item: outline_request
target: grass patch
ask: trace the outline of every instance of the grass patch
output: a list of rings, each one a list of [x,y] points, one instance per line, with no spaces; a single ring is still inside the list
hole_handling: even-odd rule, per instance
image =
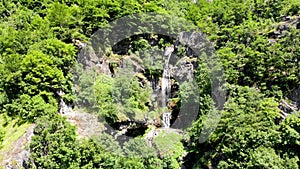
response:
[[[173,132],[161,131],[158,136],[154,137],[153,141],[160,153],[161,154],[163,155],[168,154],[172,155],[176,157],[184,152],[184,148],[181,142],[183,136],[177,133]]]
[[[11,146],[13,146],[12,143],[18,140],[26,131],[26,130],[32,125],[28,123],[20,124],[19,126],[17,118],[15,119],[5,116],[5,114],[0,114],[0,128],[5,132],[2,144],[0,147],[0,163],[3,159],[4,155],[5,152],[10,150]]]

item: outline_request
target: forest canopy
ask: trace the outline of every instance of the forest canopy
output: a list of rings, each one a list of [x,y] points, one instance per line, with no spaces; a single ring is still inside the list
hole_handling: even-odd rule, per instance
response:
[[[300,136],[300,62],[300,0],[294,0],[123,0],[6,0],[0,2],[0,159],[2,167],[7,168],[6,159],[20,158],[9,155],[9,147],[19,146],[18,142],[33,125],[33,136],[23,150],[31,153],[25,161],[15,159],[12,165],[28,168],[215,168],[299,168]],[[109,29],[109,23],[124,17],[148,12],[155,13],[170,19],[168,23],[160,23],[158,18],[155,24],[161,26],[181,23],[176,18],[188,21],[209,40],[224,71],[224,83],[222,87],[226,92],[226,101],[223,108],[220,112],[222,116],[215,130],[206,141],[200,142],[199,137],[211,112],[216,111],[209,68],[188,46],[177,42],[174,38],[152,33],[135,35],[122,40],[101,56],[103,60],[94,61],[92,53],[84,53],[85,64],[79,64],[79,56],[85,47],[90,45],[94,34],[101,29]],[[182,65],[192,67],[192,72],[195,82],[180,84],[172,73],[166,78],[164,64],[165,60],[159,59],[163,54],[150,52],[154,50],[162,53],[173,48],[172,54],[177,55]],[[94,119],[103,131],[88,137],[82,136],[80,123],[68,116],[70,112],[75,114],[79,112],[93,115]],[[187,111],[180,117],[180,111],[186,98],[194,94],[192,105],[198,108],[196,116]],[[166,106],[161,106],[152,98],[163,99],[160,94],[165,84],[164,79],[169,86]],[[166,125],[162,118],[167,111],[171,113],[171,132],[162,128]],[[192,124],[181,130],[175,128],[176,120],[183,123],[188,117],[192,118]],[[125,60],[130,60],[130,72],[123,71]],[[101,69],[87,69],[99,64]],[[190,25],[178,25],[188,29]],[[138,20],[151,21],[146,17]],[[109,126],[115,130],[109,132]]]

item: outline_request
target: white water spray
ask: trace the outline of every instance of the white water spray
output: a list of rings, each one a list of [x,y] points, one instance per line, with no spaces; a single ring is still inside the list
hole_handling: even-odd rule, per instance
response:
[[[167,47],[165,51],[164,56],[168,58],[165,60],[163,72],[162,77],[161,91],[162,103],[162,107],[164,111],[165,111],[167,106],[166,107],[167,99],[169,98],[171,91],[171,87],[170,72],[169,63],[171,55],[174,50],[174,46],[169,46],[171,47]],[[163,115],[163,119],[162,119],[164,127],[167,128],[171,127],[170,126],[171,113],[170,112],[164,112]]]

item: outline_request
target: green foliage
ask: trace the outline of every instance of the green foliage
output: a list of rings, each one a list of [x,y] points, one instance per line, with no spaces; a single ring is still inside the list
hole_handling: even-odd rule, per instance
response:
[[[4,139],[5,133],[5,131],[1,125],[0,127],[0,150],[2,147],[2,143]]]
[[[142,38],[141,38],[138,40],[134,41],[133,45],[133,49],[134,51],[145,50],[150,47],[150,45],[147,40],[146,40]]]
[[[46,39],[48,40],[43,40],[29,47],[28,54],[35,53],[35,51],[39,51],[46,55],[50,58],[57,69],[63,73],[63,75],[64,79],[59,79],[61,80],[65,80],[65,82],[63,82],[63,86],[61,88],[65,94],[66,95],[62,96],[67,103],[69,103],[73,101],[72,92],[73,87],[72,80],[72,75],[71,71],[74,67],[76,60],[76,50],[74,46],[70,44],[67,44],[57,39]]]
[[[10,117],[6,114],[0,114],[0,128],[2,141],[0,141],[0,161],[2,161],[5,159],[7,159],[7,155],[5,154],[9,154],[16,146],[15,144],[21,137],[32,125],[33,124],[27,123],[21,123],[20,125],[20,121],[16,118]]]
[[[281,22],[282,26],[275,26],[274,21],[281,21],[282,16],[295,15],[295,9],[300,6],[299,2],[289,0],[285,1],[270,0],[268,1],[261,0],[257,1],[242,1],[230,0],[224,1],[218,0],[208,3],[203,1],[198,1],[197,6],[191,6],[187,17],[192,20],[199,26],[201,30],[209,35],[209,39],[215,42],[215,47],[222,60],[226,75],[226,80],[232,84],[255,86],[259,87],[262,91],[271,96],[282,97],[281,91],[285,91],[292,92],[299,84],[297,75],[292,72],[297,71],[298,58],[298,42],[291,44],[287,47],[285,42],[293,42],[290,38],[291,33],[295,37],[299,36],[299,31],[294,29],[288,22]],[[279,36],[273,44],[271,34],[273,31],[281,31]],[[281,30],[283,25],[287,27]]]
[[[282,153],[287,153],[289,156],[294,157],[294,156],[299,157],[299,151],[298,151],[300,147],[300,131],[299,120],[300,120],[299,116],[299,112],[296,113],[291,115],[289,115],[280,125],[280,129],[279,129],[282,138],[280,143],[278,145],[279,151]]]
[[[101,147],[105,150],[103,151],[109,152],[115,155],[122,155],[123,153],[121,148],[119,144],[111,135],[104,133],[102,134],[98,136],[98,135],[93,137],[93,139],[97,144],[101,145]]]
[[[155,156],[157,156],[155,148],[151,146],[146,143],[145,139],[136,137],[138,138],[131,139],[127,142],[125,143],[123,148],[124,150],[125,155],[129,157],[129,159],[136,161],[135,163],[140,163],[141,165],[141,167],[152,169],[158,168],[162,168],[163,163],[160,159]],[[129,167],[139,167],[133,165]]]
[[[95,141],[91,139],[89,140],[83,140],[83,142],[76,147],[78,166],[75,168],[84,168],[88,169],[95,168],[107,167],[107,168],[111,167],[115,164],[116,160],[107,152],[103,152],[103,150],[100,146],[100,145],[95,142]]]
[[[55,95],[58,90],[62,89],[66,89],[66,79],[63,74],[62,70],[58,69],[52,60],[46,55],[40,52],[36,51],[32,51],[31,53],[23,57],[23,58],[19,55],[9,55],[4,58],[7,62],[3,66],[4,70],[7,74],[2,75],[3,80],[1,86],[4,90],[7,97],[4,107],[3,111],[11,115],[17,115],[22,118],[20,119],[32,121],[37,117],[44,114],[50,113],[50,114],[56,111],[58,107]],[[14,66],[13,61],[18,61]],[[16,60],[21,58],[21,61]]]
[[[199,165],[203,167],[218,166],[218,168],[272,168],[276,167],[281,168],[292,167],[297,166],[298,157],[294,154],[290,155],[286,155],[282,158],[286,151],[280,151],[281,149],[279,145],[282,145],[282,139],[286,139],[287,136],[281,136],[280,126],[275,123],[280,117],[279,111],[277,107],[278,105],[273,98],[265,98],[254,89],[247,87],[235,87],[231,89],[230,98],[226,105],[226,107],[222,114],[222,118],[215,132],[211,136],[208,141],[202,144],[196,143],[196,139],[192,142],[197,144],[193,145],[203,150],[193,152],[200,155]],[[270,155],[266,155],[267,151]],[[260,158],[265,155],[267,157]],[[289,151],[294,153],[294,150]]]
[[[36,51],[40,51],[50,57],[53,62],[58,68],[64,72],[64,76],[67,76],[70,70],[74,65],[76,61],[75,59],[76,53],[75,47],[71,44],[67,44],[57,39],[47,39],[45,40],[44,40],[34,44],[35,45],[30,46],[29,53]]]
[[[156,152],[154,148],[150,146],[147,145],[145,140],[141,138],[134,138],[136,139],[131,139],[127,142],[124,145],[124,152],[127,156],[132,157],[154,157],[156,154]]]
[[[50,116],[56,113],[57,109],[57,105],[56,100],[52,99],[53,100],[49,102],[51,103],[46,103],[43,97],[47,97],[47,93],[42,94],[44,95],[36,95],[32,97],[26,94],[21,95],[18,99],[14,100],[14,102],[5,106],[6,110],[9,115],[17,115],[21,120],[34,122],[37,118],[44,115],[48,115]]]
[[[0,29],[2,37],[0,41],[1,45],[1,54],[11,54],[13,53],[26,54],[29,46],[43,39],[49,38],[53,37],[52,31],[50,29],[49,21],[45,20],[36,14],[31,10],[18,8],[4,21],[6,22],[1,23]]]
[[[95,85],[94,87],[94,85],[96,77],[96,72],[92,70],[83,70],[81,65],[76,65],[75,70],[77,73],[79,77],[80,78],[76,77],[78,78],[74,80],[76,88],[75,89],[75,93],[77,97],[76,99],[77,105],[88,107],[89,107],[92,109],[96,107]]]
[[[95,93],[97,102],[99,106],[99,110],[100,116],[107,120],[106,121],[110,123],[115,122],[118,120],[118,113],[116,105],[114,104],[113,91],[113,79],[110,77],[106,75],[100,75],[97,79],[95,87]]]
[[[149,47],[147,41],[146,49],[140,50],[135,51],[134,56],[135,54],[137,58],[141,59],[141,66],[142,64],[146,72],[145,74],[147,75],[154,80],[154,79],[159,77],[162,73],[164,61],[162,56],[163,50],[157,46],[154,46],[150,48]],[[164,42],[163,43],[164,45]]]
[[[76,145],[75,127],[70,125],[64,118],[60,116],[55,114],[56,115],[50,115],[41,117],[36,123],[36,127],[34,129],[34,135],[30,144],[30,149],[32,162],[34,167],[39,168],[67,168],[74,165],[77,161],[76,160],[76,154],[74,150]]]
[[[272,148],[260,147],[251,152],[250,160],[249,165],[248,163],[249,168],[279,168],[277,169],[284,168],[289,169],[298,168],[298,166],[297,162],[299,161],[298,157],[295,157],[291,159],[284,155],[283,158],[276,154],[275,150]]]
[[[160,133],[159,132],[158,136],[154,137],[153,142],[158,150],[161,157],[162,156],[163,157],[163,161],[164,165],[163,168],[179,168],[181,165],[180,161],[179,163],[179,159],[185,152],[184,147],[181,141],[182,140],[182,136],[180,134],[174,133],[168,133],[164,131]]]
[[[44,117],[39,120],[34,130],[35,135],[30,145],[31,156],[32,162],[31,166],[37,168],[125,168],[140,168],[146,166],[146,168],[160,168],[162,161],[155,157],[155,150],[148,147],[143,139],[135,139],[126,143],[125,146],[125,152],[128,153],[129,157],[123,156],[120,148],[117,142],[112,139],[112,137],[107,135],[97,136],[91,139],[85,140],[84,139],[79,142],[76,140],[74,127],[65,121],[65,119],[55,114],[50,122],[48,117]],[[144,153],[148,154],[149,156],[143,158]]]
[[[216,130],[205,143],[199,143],[199,135],[209,112],[213,112],[213,100],[211,96],[211,72],[203,61],[199,61],[195,74],[197,85],[184,83],[181,87],[178,98],[173,99],[189,100],[190,93],[197,95],[193,103],[199,103],[200,108],[198,118],[189,130],[188,151],[187,163],[203,168],[298,168],[299,162],[300,127],[299,114],[295,113],[280,121],[278,100],[291,96],[300,85],[299,76],[299,20],[300,0],[214,0],[210,3],[206,0],[199,0],[194,4],[189,0],[178,1],[166,0],[151,0],[147,1],[135,0],[41,0],[8,0],[0,2],[0,110],[3,115],[11,115],[11,121],[36,122],[35,135],[30,146],[32,164],[32,168],[179,168],[178,157],[184,152],[182,145],[173,145],[173,155],[166,155],[159,159],[153,148],[147,146],[141,138],[131,140],[125,144],[125,151],[123,155],[119,146],[111,137],[106,135],[87,140],[76,141],[75,128],[56,114],[61,97],[57,91],[64,91],[63,99],[69,103],[73,101],[71,72],[74,68],[78,46],[77,42],[86,41],[95,31],[106,26],[110,22],[127,15],[144,12],[154,12],[162,14],[172,14],[193,22],[212,42],[223,65],[228,86],[229,98],[222,114],[222,118]],[[163,60],[155,60],[156,64],[151,62],[155,54],[151,49],[158,51],[171,44],[172,40],[156,39],[159,43],[154,46],[142,36],[135,41],[130,41],[131,47],[129,51],[131,62],[127,66],[131,67],[135,64],[144,64],[145,75],[125,72],[115,66],[116,73],[113,78],[104,74],[96,75],[94,70],[81,72],[77,86],[81,91],[76,101],[95,110],[110,123],[131,120],[143,120],[148,118],[152,90],[143,80],[147,75],[154,81],[161,73]],[[170,33],[180,32],[182,27],[189,29],[188,25],[180,19],[176,20],[171,16],[167,15],[153,20],[146,16],[138,18],[150,24],[154,27],[170,28]],[[8,124],[5,128],[0,127],[0,144],[3,140],[10,143],[16,140],[22,133],[14,132],[15,128]],[[186,48],[181,46],[177,53],[183,56]],[[166,138],[157,138],[162,145],[167,145]],[[153,30],[147,30],[141,25],[135,33]],[[149,153],[150,157],[141,157],[141,153]],[[151,113],[156,114],[159,110],[154,109]],[[154,39],[160,36],[152,35]],[[194,94],[192,90],[199,90]],[[169,27],[170,22],[174,27]]]
[[[116,77],[115,81],[113,85],[114,90],[113,95],[114,98],[116,103],[120,105],[124,105],[124,109],[122,110],[121,108],[121,112],[131,119],[140,120],[144,119],[144,114],[148,112],[150,110],[149,109],[146,105],[147,102],[150,102],[150,94],[151,90],[148,85],[143,88],[141,87],[137,79],[134,75],[133,73],[124,71],[125,70],[120,70],[120,73],[116,75]]]
[[[67,6],[66,4],[56,3],[58,2],[50,4],[47,7],[47,11],[45,19],[47,19],[51,24],[50,23],[51,28],[54,32],[55,33],[57,38],[67,42],[71,42],[72,39],[79,38],[83,38],[85,37],[81,34],[82,32],[78,26],[82,24],[82,20],[83,18],[80,14],[80,9],[77,5]],[[69,29],[72,28],[74,29]]]
[[[117,73],[115,78],[112,78],[106,75],[99,75],[95,83],[94,89],[95,91],[96,100],[99,106],[99,110],[100,116],[105,118],[107,122],[112,123],[118,121],[116,120],[124,121],[129,119],[134,120],[143,120],[146,116],[149,109],[146,104],[150,102],[150,88],[147,86],[141,87],[137,79],[132,72],[124,72],[124,70],[120,70],[120,73]]]
[[[23,88],[23,93],[27,93],[31,95],[34,95],[39,93],[42,91],[56,91],[60,89],[63,89],[66,82],[65,78],[63,75],[62,71],[58,69],[51,59],[46,55],[40,52],[35,51],[31,53],[24,57],[23,61],[21,63],[20,70],[15,74],[16,78],[20,77],[24,77],[23,81],[19,83],[21,88]]]

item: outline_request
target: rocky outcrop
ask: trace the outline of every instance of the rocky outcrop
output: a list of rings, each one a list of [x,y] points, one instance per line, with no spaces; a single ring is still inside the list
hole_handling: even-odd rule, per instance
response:
[[[292,99],[292,101],[294,105],[295,108],[296,106],[299,111],[300,107],[300,85],[298,88],[294,89],[288,97],[291,101]]]
[[[98,73],[102,73],[110,75],[112,74],[110,66],[110,60],[107,58],[102,56],[102,53],[100,57],[99,55],[101,54],[97,54],[94,49],[90,46],[85,46],[84,48],[80,50],[80,52],[77,57],[77,63],[81,65],[83,70],[90,70],[88,71],[94,70]]]
[[[285,100],[281,100],[280,104],[279,105],[280,112],[282,120],[283,119],[285,119],[288,115],[293,113],[299,110],[295,102],[293,103],[289,103]]]
[[[1,163],[2,167],[6,169],[14,169],[25,168],[29,168],[30,152],[28,147],[30,143],[31,139],[34,134],[33,133],[34,125],[31,125],[23,135],[16,141],[12,143],[9,150],[5,152],[4,153],[4,158],[2,162]]]
[[[99,122],[98,117],[99,116],[88,113],[83,112],[79,110],[78,110],[63,114],[64,117],[66,117],[67,121],[76,126],[76,133],[77,133],[79,138],[88,138],[92,136],[102,132],[106,129],[103,123]]]
[[[274,25],[273,26],[273,30],[269,32],[268,31],[269,42],[271,43],[275,43],[276,41],[276,39],[286,36],[287,30],[291,29],[291,27],[293,27],[297,29],[300,29],[300,16],[298,15],[294,16],[286,16],[282,17],[282,22],[277,23]]]

